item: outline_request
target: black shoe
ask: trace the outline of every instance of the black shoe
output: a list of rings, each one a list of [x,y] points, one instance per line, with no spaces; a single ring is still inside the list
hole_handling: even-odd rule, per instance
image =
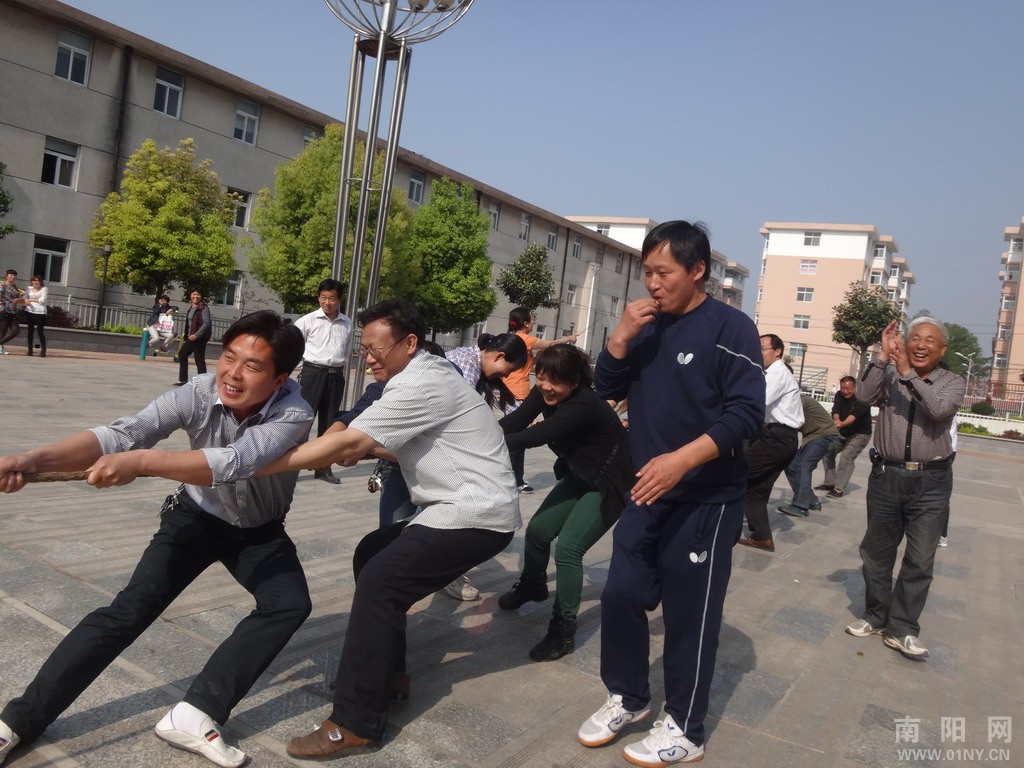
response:
[[[834,485],[822,484],[821,485],[815,486],[814,490],[830,491],[834,489]]]
[[[173,386],[177,387],[184,386],[187,382],[182,381],[178,381],[173,384]]]
[[[825,495],[829,498],[842,498],[844,494],[843,495],[843,491],[835,488],[832,489]]]
[[[315,471],[314,475],[315,479],[319,479],[331,484],[340,484],[341,480],[333,475],[331,468],[323,471]]]
[[[42,349],[40,353],[40,357],[45,357],[47,356],[47,352],[46,349]]]
[[[543,639],[529,651],[529,656],[531,660],[540,662],[557,660],[568,654],[573,652],[575,647],[574,638],[576,627],[565,623],[554,618],[549,624],[547,633]]]
[[[536,584],[520,578],[509,592],[502,594],[498,600],[499,607],[505,610],[515,610],[528,602],[540,602],[546,600],[549,595],[549,591],[545,583]]]

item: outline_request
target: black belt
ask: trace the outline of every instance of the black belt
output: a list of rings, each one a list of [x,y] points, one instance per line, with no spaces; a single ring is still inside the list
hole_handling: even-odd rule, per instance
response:
[[[330,373],[343,373],[346,367],[342,366],[327,366],[304,360],[302,364],[304,368],[307,366],[327,371]]]
[[[891,460],[884,457],[872,448],[869,452],[870,459],[872,464],[888,466],[912,471],[934,469],[945,469],[950,467],[953,461],[954,455],[949,456],[943,459],[924,462],[908,462]]]

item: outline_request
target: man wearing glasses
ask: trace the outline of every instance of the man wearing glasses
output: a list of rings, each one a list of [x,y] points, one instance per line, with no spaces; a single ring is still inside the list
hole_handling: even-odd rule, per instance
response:
[[[312,733],[291,740],[287,750],[292,757],[313,759],[350,754],[376,747],[384,735],[390,697],[397,685],[409,684],[405,673],[406,615],[411,606],[503,550],[521,524],[517,491],[502,431],[486,403],[449,362],[422,349],[426,327],[418,311],[406,300],[383,301],[359,313],[357,320],[363,330],[360,351],[376,381],[387,381],[382,397],[344,427],[339,426],[276,461],[265,471],[276,472],[338,464],[351,466],[368,454],[398,462],[414,504],[422,509],[414,517],[368,534],[358,545],[354,559],[356,587],[334,688],[334,704],[329,718]]]

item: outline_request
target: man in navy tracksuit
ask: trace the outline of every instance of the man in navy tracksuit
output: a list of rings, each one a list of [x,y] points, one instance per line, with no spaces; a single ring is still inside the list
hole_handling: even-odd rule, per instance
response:
[[[743,440],[754,436],[764,419],[765,381],[758,332],[748,316],[706,295],[704,283],[710,269],[710,244],[702,226],[674,220],[655,227],[643,242],[645,283],[651,297],[630,302],[597,362],[596,388],[603,397],[619,400],[629,397],[630,439],[638,480],[614,532],[611,566],[602,599],[601,675],[610,695],[605,704],[579,728],[579,740],[587,747],[610,743],[624,726],[649,714],[649,631],[646,613],[661,603],[665,626],[664,663],[666,714],[645,739],[625,747],[624,757],[638,766],[659,766],[702,759],[704,752],[704,724],[727,586],[731,571],[731,552],[741,533],[747,468],[742,453]]]

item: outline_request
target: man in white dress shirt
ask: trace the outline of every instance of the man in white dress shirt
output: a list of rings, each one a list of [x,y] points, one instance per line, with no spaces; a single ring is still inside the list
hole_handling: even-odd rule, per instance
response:
[[[318,286],[318,301],[320,308],[299,318],[295,324],[302,334],[305,342],[305,350],[299,378],[302,396],[314,410],[318,437],[324,434],[333,422],[333,418],[341,403],[345,385],[344,375],[350,354],[352,337],[352,320],[340,312],[342,288],[340,281],[325,278]],[[341,483],[327,467],[315,470],[315,477],[333,484]]]
[[[767,506],[774,483],[798,451],[798,430],[803,425],[804,419],[798,383],[788,367],[783,361],[784,343],[777,335],[767,334],[760,337],[766,380],[766,399],[765,424],[744,450],[749,469],[745,508],[745,513],[750,535],[739,540],[739,544],[774,553],[775,548],[768,516]]]

